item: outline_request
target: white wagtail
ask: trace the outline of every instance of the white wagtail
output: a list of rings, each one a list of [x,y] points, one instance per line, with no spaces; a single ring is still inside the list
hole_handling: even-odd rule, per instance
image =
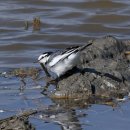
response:
[[[53,72],[54,73],[59,77],[63,75],[68,71],[72,69],[76,66],[80,59],[80,52],[86,48],[87,47],[91,45],[93,43],[89,43],[89,44],[82,46],[78,46],[67,48],[63,51],[50,52],[46,52],[40,55],[38,59],[39,62],[42,66],[45,71],[46,75],[50,77],[50,73],[49,75],[48,70]]]

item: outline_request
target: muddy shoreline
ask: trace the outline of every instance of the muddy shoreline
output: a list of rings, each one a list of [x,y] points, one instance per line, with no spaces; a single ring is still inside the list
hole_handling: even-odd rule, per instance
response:
[[[92,45],[87,48],[82,53],[80,62],[76,69],[68,75],[65,75],[58,83],[57,89],[52,93],[51,91],[47,96],[49,97],[58,105],[54,107],[52,106],[44,110],[32,110],[26,111],[21,114],[15,115],[11,117],[4,119],[0,119],[0,129],[3,130],[9,129],[26,130],[35,130],[35,128],[29,121],[29,117],[38,113],[42,113],[43,120],[52,120],[51,115],[55,116],[54,120],[58,120],[62,125],[67,123],[57,115],[62,113],[64,117],[63,112],[67,109],[75,109],[75,107],[79,107],[84,108],[89,107],[90,104],[96,103],[103,104],[107,104],[111,106],[116,106],[117,101],[115,100],[118,98],[123,99],[124,97],[129,95],[130,89],[130,60],[129,56],[130,46],[130,40],[119,40],[111,36],[105,36],[105,37],[89,41],[88,43],[92,42]],[[24,74],[25,75],[25,71],[20,71],[20,76]],[[72,127],[76,128],[81,126],[73,125]],[[37,75],[37,72],[32,74]],[[70,115],[75,112],[71,111],[73,113],[69,113]],[[19,73],[15,73],[19,76]],[[30,71],[33,72],[33,69]]]

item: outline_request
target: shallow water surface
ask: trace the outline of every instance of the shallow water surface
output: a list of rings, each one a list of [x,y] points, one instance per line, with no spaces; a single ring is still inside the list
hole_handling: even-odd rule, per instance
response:
[[[85,44],[89,40],[95,38],[101,37],[105,35],[112,35],[120,39],[129,39],[130,29],[130,1],[126,0],[123,1],[119,0],[108,0],[104,1],[96,0],[27,0],[5,0],[1,0],[0,5],[0,72],[3,72],[23,67],[40,67],[39,65],[33,63],[42,52],[49,51],[54,51],[58,49],[63,49],[70,46],[75,45],[81,45]],[[24,110],[33,109],[38,109],[54,105],[54,107],[62,107],[61,111],[49,113],[42,113],[36,116],[30,118],[30,122],[35,126],[37,130],[47,129],[48,130],[88,130],[99,130],[103,129],[108,130],[130,130],[130,101],[128,100],[127,102],[121,103],[114,108],[110,106],[97,104],[96,103],[90,104],[84,106],[85,102],[82,103],[84,107],[80,107],[79,105],[70,105],[69,101],[65,102],[61,102],[53,101],[49,98],[41,94],[41,88],[36,86],[30,79],[27,85],[25,90],[21,93],[19,90],[20,82],[18,78],[12,77],[8,78],[0,77],[0,119],[19,113]],[[33,30],[32,23],[34,17],[40,17],[41,23],[41,27],[39,31]],[[25,21],[28,21],[29,25],[27,31],[25,28]],[[44,82],[41,82],[40,85],[44,86]],[[63,106],[68,106],[68,108],[64,108]]]

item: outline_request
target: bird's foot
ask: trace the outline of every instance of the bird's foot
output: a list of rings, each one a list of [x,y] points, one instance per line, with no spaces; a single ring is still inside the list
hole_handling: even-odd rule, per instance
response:
[[[46,87],[45,85],[41,93],[45,95],[47,95],[47,92],[49,85],[47,82]]]
[[[57,84],[58,80],[56,79],[51,79],[53,78],[49,79],[46,81],[46,84],[43,89],[41,93],[45,95],[47,95],[47,91],[50,84],[52,84],[56,86],[56,90],[57,88]]]

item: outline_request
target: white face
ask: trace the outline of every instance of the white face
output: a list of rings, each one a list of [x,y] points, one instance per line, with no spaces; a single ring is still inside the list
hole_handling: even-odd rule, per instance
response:
[[[43,54],[39,56],[38,59],[39,62],[44,64],[48,61],[49,57],[47,54]]]

